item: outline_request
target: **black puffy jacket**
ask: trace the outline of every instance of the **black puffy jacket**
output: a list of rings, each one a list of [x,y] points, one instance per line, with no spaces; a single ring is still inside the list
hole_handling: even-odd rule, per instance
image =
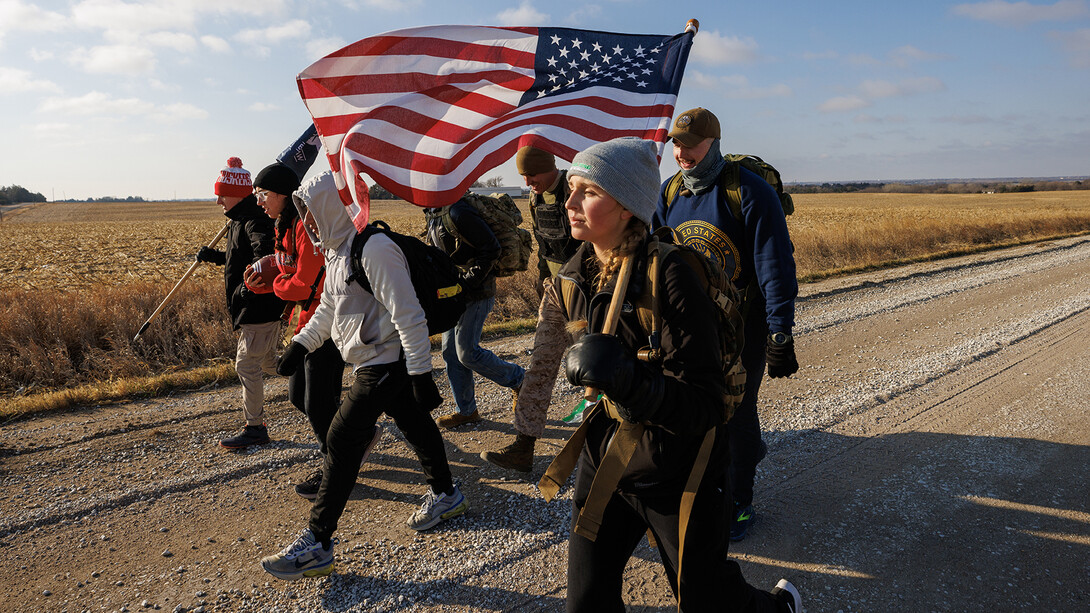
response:
[[[274,222],[257,203],[253,195],[248,195],[225,214],[230,220],[226,248],[226,260],[224,272],[227,305],[234,329],[238,330],[242,324],[254,324],[277,321],[282,315],[287,304],[272,293],[257,294],[246,289],[243,280],[245,269],[260,258],[273,253],[275,239]]]

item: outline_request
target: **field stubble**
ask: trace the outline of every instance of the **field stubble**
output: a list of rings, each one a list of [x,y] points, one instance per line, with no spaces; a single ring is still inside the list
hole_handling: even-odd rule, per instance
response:
[[[220,207],[208,202],[168,203],[45,203],[6,217],[0,225],[0,238],[11,252],[0,267],[0,414],[10,412],[4,397],[150,375],[170,370],[213,366],[214,377],[229,376],[235,341],[223,306],[222,269],[203,264],[137,344],[130,339],[191,264],[196,251],[217,233],[225,222]],[[797,211],[789,220],[800,280],[816,279],[842,273],[1090,231],[1090,191],[949,195],[901,194],[839,194],[795,196]],[[491,323],[535,317],[535,259],[530,270],[500,281]],[[400,232],[418,235],[424,226],[421,211],[400,201],[374,201],[371,219],[383,219]]]

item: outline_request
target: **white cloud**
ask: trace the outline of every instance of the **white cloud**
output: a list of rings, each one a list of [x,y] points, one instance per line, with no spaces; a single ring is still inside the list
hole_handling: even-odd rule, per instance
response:
[[[1012,2],[1001,0],[990,0],[985,2],[955,5],[951,10],[953,14],[977,20],[1006,25],[1017,26],[1035,22],[1048,21],[1065,21],[1087,15],[1087,6],[1083,0],[1061,0],[1052,4],[1032,4],[1026,1]]]
[[[145,41],[153,46],[170,48],[182,53],[187,53],[197,49],[197,42],[195,38],[188,34],[173,32],[162,31],[155,32],[144,37]]]
[[[66,20],[64,16],[58,13],[44,10],[32,4],[26,3],[20,0],[0,0],[0,43],[2,43],[5,34],[9,32],[41,32],[62,30],[66,25]]]
[[[903,124],[907,122],[907,118],[903,115],[876,116],[865,113],[861,113],[853,118],[854,123],[867,124]]]
[[[948,59],[948,56],[928,52],[911,45],[905,45],[893,50],[890,54],[891,60],[893,64],[900,67],[904,67],[914,62],[927,61],[935,61]]]
[[[499,13],[496,17],[499,25],[516,26],[525,26],[547,22],[550,18],[549,15],[542,13],[534,8],[528,0],[523,0],[518,8],[509,8]]]
[[[156,109],[150,113],[150,117],[158,122],[168,123],[191,119],[206,119],[210,114],[203,109],[187,103],[174,103]]]
[[[1090,68],[1090,27],[1070,32],[1051,32],[1049,36],[1060,42],[1063,49],[1069,56],[1069,60],[1072,66],[1079,68]]]
[[[341,38],[337,37],[327,37],[307,41],[305,46],[307,57],[316,60],[325,56],[349,44]]]
[[[747,77],[742,75],[721,76],[717,77],[703,73],[697,70],[688,70],[686,76],[685,84],[705,89],[715,90],[724,97],[730,99],[760,99],[789,97],[794,94],[790,87],[784,84],[780,84],[762,87],[752,85]]]
[[[700,32],[695,36],[691,52],[691,57],[702,63],[716,65],[752,62],[758,58],[756,42],[751,38],[744,39],[732,36],[723,36],[716,31]]]
[[[818,106],[818,110],[824,112],[844,112],[857,110],[871,106],[871,102],[858,96],[843,96],[831,98]]]
[[[901,97],[946,90],[945,84],[939,79],[932,77],[919,77],[921,78],[908,79],[895,83],[882,80],[869,80],[861,82],[859,89],[861,95],[869,99]]]
[[[248,111],[259,112],[265,112],[270,111],[279,110],[280,107],[276,105],[262,102],[256,102],[248,107]]]
[[[231,47],[227,41],[217,36],[209,35],[205,35],[200,38],[201,43],[215,53],[230,53]]]
[[[804,60],[810,61],[825,60],[834,60],[839,58],[839,54],[837,52],[829,50],[831,51],[817,52],[804,52],[802,56]]]
[[[70,116],[107,115],[140,115],[149,113],[154,110],[154,104],[135,98],[116,99],[108,94],[95,91],[76,98],[48,98],[38,108],[38,112],[45,113],[57,113]]]
[[[124,44],[94,47],[90,49],[78,48],[68,57],[72,63],[82,68],[85,72],[92,73],[125,74],[130,75],[148,74],[154,70],[156,63],[155,54],[147,48]]]
[[[51,59],[54,57],[54,53],[50,51],[43,51],[36,48],[32,48],[28,51],[28,55],[33,61],[39,62]]]
[[[297,19],[283,24],[262,29],[247,29],[240,32],[233,37],[240,42],[250,47],[251,51],[260,57],[268,57],[271,53],[270,45],[274,46],[279,45],[289,40],[309,37],[311,30],[310,24],[306,21]]]
[[[40,137],[47,137],[52,135],[63,136],[70,136],[73,130],[72,124],[56,122],[54,123],[43,123],[37,124],[32,127],[33,131]]]
[[[159,106],[138,98],[116,98],[106,93],[95,91],[78,97],[68,98],[57,97],[45,99],[36,110],[40,113],[68,116],[104,116],[114,119],[128,117],[145,116],[157,122],[166,123],[196,119],[206,119],[210,114],[203,109],[187,103],[175,103]]]
[[[51,92],[60,93],[61,87],[49,80],[35,79],[31,73],[27,71],[13,68],[0,67],[0,94],[8,94],[34,92]]]
[[[196,20],[196,12],[184,3],[151,2],[135,3],[128,3],[117,0],[85,0],[72,7],[72,19],[77,26],[88,29],[99,29],[111,32],[128,33],[135,34],[160,30],[192,27]]]

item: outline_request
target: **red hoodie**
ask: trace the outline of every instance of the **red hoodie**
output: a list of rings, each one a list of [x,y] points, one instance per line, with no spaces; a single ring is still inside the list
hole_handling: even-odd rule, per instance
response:
[[[324,285],[324,256],[314,248],[301,220],[297,219],[291,229],[285,233],[276,247],[277,263],[281,273],[274,281],[272,288],[250,289],[258,293],[274,292],[277,297],[283,300],[297,302],[301,307],[310,299],[310,303],[300,316],[294,333],[298,333],[309,320],[319,305],[321,293]],[[316,278],[318,282],[315,288]],[[318,279],[320,273],[322,278]]]

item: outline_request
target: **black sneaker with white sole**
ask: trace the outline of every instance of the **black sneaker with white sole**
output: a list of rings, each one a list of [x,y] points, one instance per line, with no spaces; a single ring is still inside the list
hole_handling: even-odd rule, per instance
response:
[[[301,497],[308,500],[313,500],[317,497],[323,477],[323,471],[320,469],[316,469],[302,482],[295,486],[295,492]]]

